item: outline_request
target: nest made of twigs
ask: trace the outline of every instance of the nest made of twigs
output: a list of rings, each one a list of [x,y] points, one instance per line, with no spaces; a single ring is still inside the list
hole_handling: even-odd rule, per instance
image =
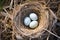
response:
[[[43,28],[44,29],[48,28],[49,22],[49,20],[50,20],[50,22],[53,21],[49,19],[49,18],[50,17],[49,14],[50,13],[48,9],[46,7],[45,3],[41,2],[30,2],[28,3],[24,3],[26,4],[19,5],[18,9],[16,10],[15,11],[16,16],[14,17],[15,27],[16,28],[15,31],[16,29],[18,33],[23,36],[26,36],[34,38],[39,36],[44,32]],[[23,22],[25,17],[29,15],[29,14],[33,12],[36,13],[38,16],[38,20],[39,24],[37,28],[33,29],[31,29],[25,26]]]

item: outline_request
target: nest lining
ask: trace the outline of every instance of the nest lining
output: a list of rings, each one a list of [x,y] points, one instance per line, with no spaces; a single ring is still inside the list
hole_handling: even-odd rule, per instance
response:
[[[39,13],[38,15],[39,11],[38,13],[37,10],[32,9],[28,9],[24,11],[23,11],[21,15],[21,22],[25,27],[24,23],[24,19],[25,17],[29,17],[30,13],[34,13],[39,17]],[[26,27],[30,29],[28,26]],[[38,19],[37,21],[39,21],[39,18]],[[28,10],[28,11],[27,12],[27,10]],[[24,13],[25,13],[25,14],[24,15]],[[32,20],[31,19],[31,21],[32,21]]]
[[[19,11],[18,11],[16,16],[14,20],[15,20],[16,24],[17,27],[19,32],[20,32],[21,35],[32,37],[37,37],[44,32],[43,28],[47,28],[49,24],[49,15],[48,10],[47,10],[44,8],[42,8],[46,5],[43,5],[41,2],[41,4],[38,2],[30,2],[32,3],[28,3],[20,5],[20,7]],[[33,12],[36,13],[38,16],[38,21],[39,23],[38,27],[34,29],[30,29],[26,27],[25,26],[23,22],[24,18],[30,14],[31,13]]]

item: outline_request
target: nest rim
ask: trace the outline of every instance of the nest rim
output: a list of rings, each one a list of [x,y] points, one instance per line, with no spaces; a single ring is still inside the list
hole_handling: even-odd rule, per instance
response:
[[[21,29],[20,29],[20,34],[25,35],[25,36],[29,36],[29,37],[38,37],[41,33],[45,32],[43,31],[43,28],[47,28],[49,24],[49,22],[48,22],[49,20],[48,19],[50,18],[48,16],[50,15],[48,13],[45,13],[45,15],[43,14],[43,12],[41,11],[40,7],[37,8],[36,6],[35,8],[32,8],[33,10],[35,10],[35,11],[38,10],[40,13],[38,13],[39,16],[42,15],[38,20],[39,21],[39,26],[37,28],[34,29],[26,29],[26,28],[22,28],[23,27],[22,25],[20,26]],[[18,14],[20,14],[20,16],[19,16],[21,18],[21,12],[22,10],[21,9],[23,9],[23,7],[25,7],[26,5],[29,5],[30,3],[25,4],[25,5],[23,4],[23,6],[21,6],[21,9],[19,10]],[[36,2],[31,3],[33,5],[35,4],[36,5]],[[41,6],[40,3],[37,3],[38,4]],[[44,11],[45,12],[45,9],[43,9]],[[43,23],[45,24],[42,26]],[[46,16],[45,18],[44,16]],[[44,17],[44,20],[43,17]],[[47,20],[45,21],[45,20]],[[40,30],[40,29],[42,29]],[[47,10],[46,10],[47,11]],[[19,13],[20,12],[20,13]],[[41,13],[42,12],[42,13]],[[48,14],[48,15],[47,15]],[[42,19],[43,19],[43,20]],[[42,21],[41,20],[42,20]],[[44,23],[45,22],[45,23]],[[40,31],[40,32],[39,31]]]

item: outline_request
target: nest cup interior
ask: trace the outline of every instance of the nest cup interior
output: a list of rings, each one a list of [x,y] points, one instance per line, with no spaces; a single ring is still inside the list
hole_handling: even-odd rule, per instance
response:
[[[31,29],[33,28],[29,28],[31,27],[25,25],[24,23],[24,19],[25,17],[29,17],[30,13],[35,13],[38,17],[38,21],[37,19],[38,23],[39,26],[39,20],[40,14],[38,13],[41,13],[37,10],[33,9],[28,9],[26,10],[25,10],[21,13],[21,17],[20,21],[24,28]],[[37,25],[36,29],[38,27]],[[35,29],[34,27],[33,29]],[[32,21],[32,20],[31,19],[31,21]]]

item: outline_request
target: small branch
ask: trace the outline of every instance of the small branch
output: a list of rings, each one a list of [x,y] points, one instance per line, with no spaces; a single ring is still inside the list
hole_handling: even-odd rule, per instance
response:
[[[51,13],[54,19],[55,18],[54,22],[53,20],[53,25],[51,26],[55,26],[54,25],[57,21],[57,17],[54,13],[53,10],[52,12],[50,8],[49,10]]]
[[[47,0],[49,1],[45,4],[48,5],[50,1],[51,0]]]
[[[46,31],[51,34],[60,39],[60,37],[57,35],[53,33],[46,29],[43,29]]]
[[[10,6],[10,10],[11,8],[12,10],[13,0],[11,0]]]
[[[3,8],[6,13],[3,13],[3,15],[4,15],[12,19],[13,19],[13,16],[9,14],[5,8]]]

